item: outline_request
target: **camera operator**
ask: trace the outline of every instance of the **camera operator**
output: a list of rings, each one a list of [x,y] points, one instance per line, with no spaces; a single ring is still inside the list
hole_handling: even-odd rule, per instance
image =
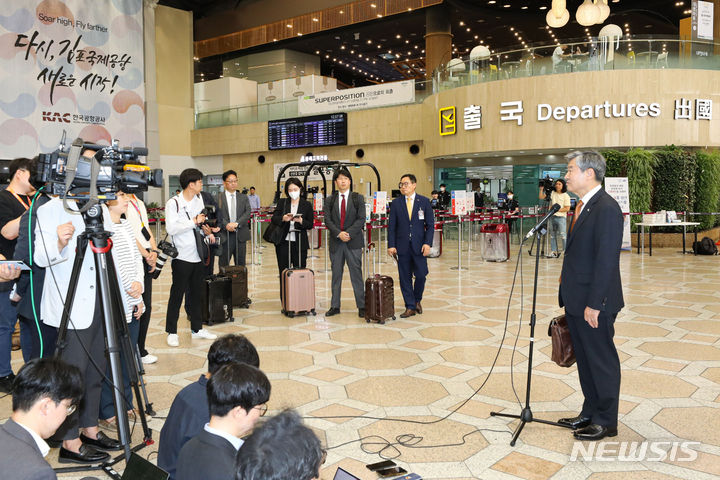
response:
[[[570,197],[567,193],[567,187],[564,179],[558,179],[553,184],[553,189],[550,193],[550,205],[557,204],[561,206],[560,210],[551,217],[548,230],[550,234],[552,252],[550,256],[556,258],[560,257],[561,253],[565,248],[566,230],[566,218],[571,204]],[[543,200],[547,199],[547,193],[545,187],[540,187],[539,198]],[[558,237],[560,241],[560,249],[558,249]]]
[[[68,325],[67,335],[61,356],[64,361],[79,368],[83,377],[85,394],[78,411],[68,417],[56,434],[63,440],[58,462],[92,464],[107,460],[110,456],[103,451],[121,450],[121,444],[98,430],[98,420],[102,382],[106,366],[103,314],[100,295],[96,293],[97,275],[93,253],[88,242],[80,271]],[[85,223],[80,213],[70,213],[65,210],[62,199],[54,197],[37,209],[37,220],[33,250],[33,259],[37,265],[47,269],[41,305],[41,318],[44,323],[55,328],[59,327],[65,306],[64,301],[71,280],[78,236],[85,231]],[[78,203],[68,199],[69,208],[76,212],[79,208]],[[92,157],[94,152],[86,149],[82,156]]]
[[[132,226],[138,250],[143,258],[144,278],[144,290],[142,296],[145,310],[139,320],[138,345],[142,362],[146,364],[153,364],[159,359],[147,351],[145,347],[145,343],[151,315],[152,289],[153,272],[155,271],[157,258],[157,247],[156,240],[149,227],[149,222],[146,207],[143,201],[131,193],[126,193],[126,197],[129,203],[125,216]]]
[[[440,210],[449,210],[451,206],[451,194],[446,189],[446,185],[441,183],[439,187],[440,189],[439,197],[440,203]]]
[[[195,230],[204,224],[206,217],[203,213],[205,206],[200,195],[203,185],[203,173],[191,167],[182,171],[179,177],[182,192],[168,201],[165,207],[166,229],[173,239],[175,246],[179,252],[177,258],[172,260],[172,282],[166,317],[167,344],[172,347],[180,346],[177,334],[177,323],[181,303],[184,296],[189,303],[192,338],[216,339],[215,335],[202,328],[201,296],[204,286],[205,268],[199,254]],[[210,238],[215,239],[211,233]]]
[[[507,190],[507,200],[505,204],[505,210],[507,211],[507,215],[520,215],[521,211],[518,200],[516,199],[512,190]],[[515,223],[517,219],[513,218],[509,218],[507,221],[510,231],[512,232]]]
[[[18,158],[10,162],[9,169],[10,183],[5,190],[0,191],[0,252],[6,259],[14,259],[14,252],[19,231],[20,218],[29,207],[31,200],[30,195],[35,191],[30,181],[31,174],[34,170],[34,161],[26,158]],[[17,320],[17,309],[10,297],[15,281],[0,282],[0,391],[10,393],[14,376],[11,366],[11,341]],[[32,348],[28,329],[29,325],[21,324],[21,344],[24,354]],[[15,302],[19,299],[13,294]]]

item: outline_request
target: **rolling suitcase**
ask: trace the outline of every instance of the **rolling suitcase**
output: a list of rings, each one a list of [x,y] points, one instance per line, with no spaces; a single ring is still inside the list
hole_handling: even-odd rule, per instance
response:
[[[214,275],[207,277],[204,281],[203,304],[203,323],[211,325],[235,320],[232,316],[232,279],[223,275]]]
[[[246,266],[233,266],[229,265],[230,261],[230,251],[228,244],[227,249],[228,261],[228,266],[220,266],[220,273],[230,278],[232,282],[232,306],[234,307],[249,308],[251,301],[248,296],[248,274]],[[236,236],[236,251],[237,249],[237,233]]]
[[[395,321],[394,298],[394,282],[392,277],[378,274],[375,273],[374,255],[373,257],[373,273],[365,280],[365,319],[367,323],[374,322],[384,324],[386,319],[392,318]],[[367,250],[368,254],[373,250],[374,244],[370,243]]]
[[[510,244],[509,225],[504,223],[498,224],[483,224],[481,227],[481,234],[482,238],[481,247],[481,255],[484,261],[503,262],[509,260],[510,248]]]
[[[434,234],[430,252],[428,256],[430,258],[436,258],[442,256],[443,239],[443,235],[442,224],[440,224],[440,228],[434,230]],[[435,224],[436,228],[438,225],[438,221]]]
[[[286,316],[291,317],[301,314],[309,314],[316,315],[315,304],[314,272],[306,268],[290,268],[283,270],[281,276],[282,302],[282,311]],[[292,264],[289,248],[288,250],[288,265]],[[300,242],[298,241],[299,258],[300,256]]]

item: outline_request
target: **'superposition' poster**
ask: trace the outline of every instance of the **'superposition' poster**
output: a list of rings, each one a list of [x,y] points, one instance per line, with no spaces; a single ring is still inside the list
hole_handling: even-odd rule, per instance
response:
[[[138,0],[3,0],[0,15],[0,158],[30,157],[56,149],[65,131],[69,142],[78,136],[89,142],[107,144],[117,138],[122,146],[143,146],[145,142],[145,129],[143,55],[143,2]]]

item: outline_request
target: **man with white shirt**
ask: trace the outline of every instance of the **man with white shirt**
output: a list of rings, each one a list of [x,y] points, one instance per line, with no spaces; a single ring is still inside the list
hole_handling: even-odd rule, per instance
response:
[[[49,438],[75,409],[81,399],[83,380],[79,369],[56,358],[33,359],[22,367],[15,378],[12,399],[13,412],[9,420],[0,427],[0,470],[4,477],[16,480],[55,480],[57,476],[52,468],[44,459],[50,449],[44,439]]]
[[[333,179],[338,190],[326,200],[324,207],[324,214],[325,224],[329,232],[329,251],[332,269],[332,285],[331,308],[326,312],[326,316],[332,316],[340,313],[342,280],[345,264],[347,262],[359,317],[365,317],[364,282],[362,276],[362,250],[364,246],[363,233],[363,228],[366,218],[364,197],[358,193],[351,191],[352,179],[349,171],[344,167],[335,172]]]
[[[203,185],[203,173],[196,169],[190,168],[182,171],[179,177],[182,192],[169,200],[165,207],[166,229],[178,251],[178,256],[172,260],[172,281],[166,317],[167,344],[172,347],[180,346],[177,331],[177,323],[180,307],[184,296],[189,296],[185,300],[190,306],[191,335],[193,339],[215,339],[217,336],[202,328],[202,292],[204,287],[205,269],[197,249],[195,230],[199,228],[206,219],[203,213],[204,203],[200,195]]]
[[[251,431],[260,417],[266,413],[272,385],[265,374],[255,367],[242,363],[233,362],[222,367],[207,381],[207,394],[210,417],[202,432],[187,442],[180,451],[175,478],[179,480],[192,480],[201,478],[205,480],[224,480],[234,478],[236,454],[243,443],[241,437]]]
[[[256,193],[255,186],[250,186],[249,191],[248,198],[252,211],[255,212],[259,211],[261,204],[260,197]]]
[[[221,229],[220,234],[224,246],[219,258],[219,266],[226,266],[230,264],[230,258],[234,255],[235,265],[246,266],[246,243],[250,238],[250,232],[248,224],[251,213],[251,208],[248,196],[237,191],[238,181],[236,171],[228,170],[222,174],[225,192],[218,193],[217,200],[219,208],[220,225]]]

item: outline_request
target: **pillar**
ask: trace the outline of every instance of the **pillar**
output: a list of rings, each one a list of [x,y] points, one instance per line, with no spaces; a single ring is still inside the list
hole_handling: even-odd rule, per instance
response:
[[[433,71],[441,64],[446,64],[452,57],[452,37],[449,16],[446,5],[442,4],[426,8],[426,29],[425,40],[426,62],[426,78],[431,80]]]

